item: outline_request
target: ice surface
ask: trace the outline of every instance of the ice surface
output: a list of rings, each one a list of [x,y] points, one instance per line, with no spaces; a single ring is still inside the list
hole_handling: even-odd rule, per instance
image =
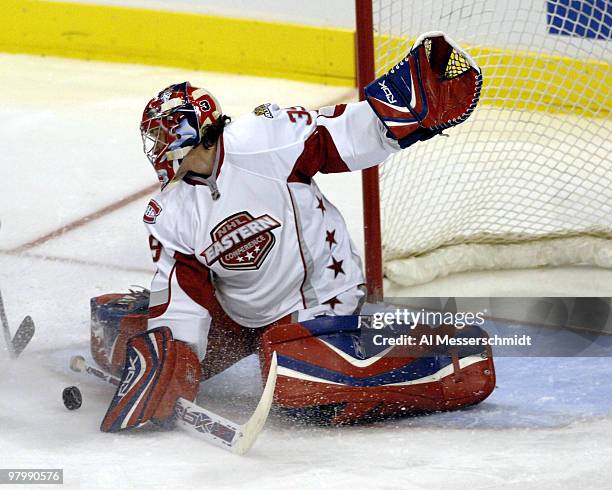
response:
[[[612,364],[608,358],[506,358],[496,361],[498,388],[487,401],[469,410],[400,420],[366,427],[320,428],[300,426],[274,412],[256,445],[246,457],[235,456],[179,433],[154,429],[118,435],[101,434],[97,429],[113,391],[109,385],[71,373],[68,366],[71,355],[88,353],[90,296],[149,283],[152,270],[141,220],[147,197],[17,255],[11,250],[157,182],[141,151],[138,124],[142,107],[151,94],[167,84],[188,79],[215,92],[229,114],[239,114],[265,101],[314,107],[354,97],[354,91],[299,83],[170,69],[85,62],[34,57],[0,55],[0,75],[3,91],[0,113],[2,187],[0,191],[0,283],[11,328],[15,329],[26,314],[33,315],[38,333],[19,359],[12,363],[0,348],[0,468],[64,467],[67,488],[441,488],[609,488],[612,475]],[[238,421],[246,421],[257,402],[262,388],[255,357],[247,359],[202,386],[200,402]],[[555,291],[561,281],[594,284],[579,270],[556,271],[551,282],[538,270],[527,280],[513,272],[494,279],[489,276],[469,276],[484,297],[501,288],[502,292],[534,290],[534,282]],[[322,177],[318,183],[344,214],[357,244],[362,249],[359,192],[360,178],[356,175]],[[85,398],[81,409],[71,413],[62,406],[61,391],[66,386],[79,385]],[[424,289],[426,295],[456,294],[463,280],[450,279]],[[608,275],[592,271],[603,283]]]

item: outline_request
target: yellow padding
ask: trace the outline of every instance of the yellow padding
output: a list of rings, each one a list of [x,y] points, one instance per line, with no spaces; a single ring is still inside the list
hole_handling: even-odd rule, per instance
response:
[[[609,117],[612,110],[612,101],[610,97],[610,88],[612,84],[612,72],[610,64],[606,61],[565,57],[536,53],[478,47],[462,46],[482,68],[484,80],[481,101],[484,105],[524,110],[536,110],[551,113],[564,113],[594,117]],[[415,40],[402,37],[382,36],[376,40],[381,52],[389,53],[391,57],[399,57],[410,49]],[[385,58],[377,69],[377,73],[382,73],[396,63],[395,59]]]
[[[33,0],[4,0],[0,9],[0,52],[41,54],[75,58],[136,63],[294,79],[336,85],[355,86],[355,60],[354,33],[350,30],[325,28],[132,8]],[[612,71],[608,62],[496,49],[465,47],[482,66],[484,75],[483,103],[500,107],[568,113],[608,118],[612,110],[610,91],[612,84]],[[378,41],[385,44],[385,51],[402,56],[411,44],[406,38],[382,38]],[[397,60],[384,60],[394,65]]]
[[[509,53],[498,50],[477,49],[471,51],[483,68],[484,83],[483,90],[483,100],[486,104],[509,108],[544,111],[551,113],[568,113],[593,117],[609,117],[612,107],[610,96],[610,87],[612,83],[612,72],[608,63],[594,60],[585,60],[556,56],[546,56],[530,53]]]
[[[0,11],[0,51],[14,53],[42,54],[74,58],[147,64],[295,79],[339,85],[353,86],[355,77],[353,35],[350,30],[331,29],[171,12],[131,8],[31,0],[9,0],[3,2]]]

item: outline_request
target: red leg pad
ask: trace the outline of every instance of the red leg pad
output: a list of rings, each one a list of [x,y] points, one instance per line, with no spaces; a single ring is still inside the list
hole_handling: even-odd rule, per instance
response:
[[[101,425],[101,430],[105,432],[115,432],[143,425],[149,421],[163,422],[172,416],[176,400],[181,397],[194,401],[200,381],[200,368],[197,356],[185,343],[174,340],[169,328],[162,327],[139,334],[128,341],[126,359],[120,384]]]
[[[490,349],[483,348],[482,352],[459,357],[449,352],[433,351],[426,352],[421,348],[396,347],[385,354],[367,359],[359,358],[351,350],[351,343],[359,335],[359,331],[339,331],[332,328],[312,328],[311,322],[266,328],[261,340],[260,359],[265,376],[274,350],[278,357],[278,375],[275,393],[275,404],[298,411],[305,408],[331,407],[330,423],[345,423],[384,417],[455,409],[478,403],[486,398],[495,388],[495,373]],[[420,325],[419,333],[432,328]]]

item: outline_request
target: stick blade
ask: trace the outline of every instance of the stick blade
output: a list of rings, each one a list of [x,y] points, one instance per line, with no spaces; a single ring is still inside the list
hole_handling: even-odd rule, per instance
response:
[[[242,435],[241,426],[207,409],[180,397],[176,402],[174,416],[178,428],[186,431],[206,441],[224,449],[233,450],[236,443]]]
[[[253,446],[267,419],[273,399],[277,373],[277,365],[276,354],[274,353],[263,393],[255,411],[247,423],[239,425],[207,409],[180,397],[176,403],[174,416],[178,427],[208,442],[240,455],[244,454]]]
[[[242,435],[234,449],[235,453],[243,455],[252,447],[264,426],[268,417],[271,406],[272,406],[277,376],[277,359],[276,352],[274,352],[272,358],[264,390],[260,400],[255,411],[247,423],[242,426]]]
[[[28,344],[32,338],[35,332],[35,325],[31,317],[28,314],[24,319],[17,330],[12,341],[13,347],[15,357],[19,356]]]

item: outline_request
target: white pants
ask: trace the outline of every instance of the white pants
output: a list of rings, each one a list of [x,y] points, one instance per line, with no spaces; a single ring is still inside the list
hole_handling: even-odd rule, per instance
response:
[[[358,314],[359,311],[366,298],[366,291],[364,285],[359,285],[341,293],[323,304],[313,307],[297,311],[292,314],[292,321],[295,322],[307,321],[319,316],[341,316]]]

